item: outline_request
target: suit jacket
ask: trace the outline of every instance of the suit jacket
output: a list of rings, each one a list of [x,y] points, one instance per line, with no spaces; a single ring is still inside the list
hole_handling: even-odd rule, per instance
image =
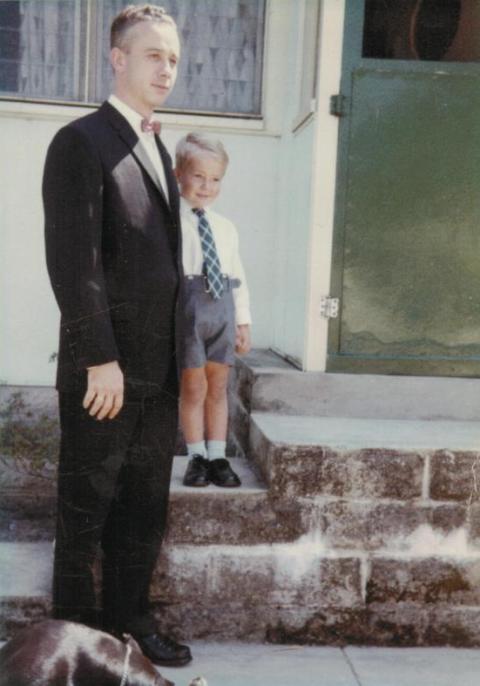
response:
[[[43,181],[47,265],[52,285],[61,313],[60,339],[56,388],[63,391],[85,390],[87,367],[117,360],[124,372],[127,392],[131,394],[154,394],[164,389],[175,352],[175,322],[178,285],[181,272],[181,241],[178,192],[169,155],[157,137],[157,143],[164,166],[171,204],[166,200],[153,167],[137,136],[125,118],[106,101],[98,110],[63,127],[55,136],[48,150]]]

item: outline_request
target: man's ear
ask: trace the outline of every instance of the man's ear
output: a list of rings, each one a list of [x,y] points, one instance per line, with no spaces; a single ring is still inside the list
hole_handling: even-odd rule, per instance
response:
[[[117,47],[113,47],[110,52],[110,62],[115,73],[121,73],[124,71],[126,62],[126,55],[121,49]]]

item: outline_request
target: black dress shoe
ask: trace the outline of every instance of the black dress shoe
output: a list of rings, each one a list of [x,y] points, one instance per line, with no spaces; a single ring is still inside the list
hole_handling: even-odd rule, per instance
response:
[[[183,480],[184,485],[192,487],[205,487],[210,483],[209,474],[209,460],[208,460],[200,455],[194,455],[188,464]]]
[[[141,649],[144,655],[150,659],[155,664],[163,666],[183,666],[189,663],[192,659],[191,653],[188,646],[179,644],[173,640],[165,636],[156,633],[146,636],[134,637]]]
[[[209,466],[209,471],[210,481],[214,484],[221,487],[237,487],[241,485],[241,481],[237,474],[232,469],[228,460],[224,458],[221,458],[210,461]]]

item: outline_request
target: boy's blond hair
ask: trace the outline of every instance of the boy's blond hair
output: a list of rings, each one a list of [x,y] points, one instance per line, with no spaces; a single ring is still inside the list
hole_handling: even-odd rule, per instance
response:
[[[111,48],[117,47],[123,50],[129,45],[126,36],[130,28],[143,21],[148,21],[166,23],[177,29],[174,19],[168,14],[164,8],[156,5],[146,3],[142,5],[129,5],[116,15],[111,25],[110,36],[110,42]]]
[[[199,132],[193,132],[188,134],[177,143],[176,150],[176,167],[177,171],[181,171],[185,169],[191,160],[205,153],[218,157],[224,165],[225,170],[229,161],[228,155],[220,140],[210,138]]]

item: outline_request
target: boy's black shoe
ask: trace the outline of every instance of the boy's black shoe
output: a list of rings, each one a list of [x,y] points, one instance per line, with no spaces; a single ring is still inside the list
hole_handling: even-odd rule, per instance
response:
[[[200,455],[194,455],[188,464],[183,480],[183,484],[190,487],[203,487],[208,486],[210,482],[209,473],[209,461]]]
[[[232,469],[228,460],[224,458],[209,461],[209,471],[210,481],[214,484],[221,487],[237,487],[241,485],[241,481],[237,474]]]
[[[187,646],[177,643],[168,637],[156,633],[148,636],[134,637],[143,653],[147,657],[155,664],[163,666],[183,666],[189,663],[192,659],[190,650]]]

